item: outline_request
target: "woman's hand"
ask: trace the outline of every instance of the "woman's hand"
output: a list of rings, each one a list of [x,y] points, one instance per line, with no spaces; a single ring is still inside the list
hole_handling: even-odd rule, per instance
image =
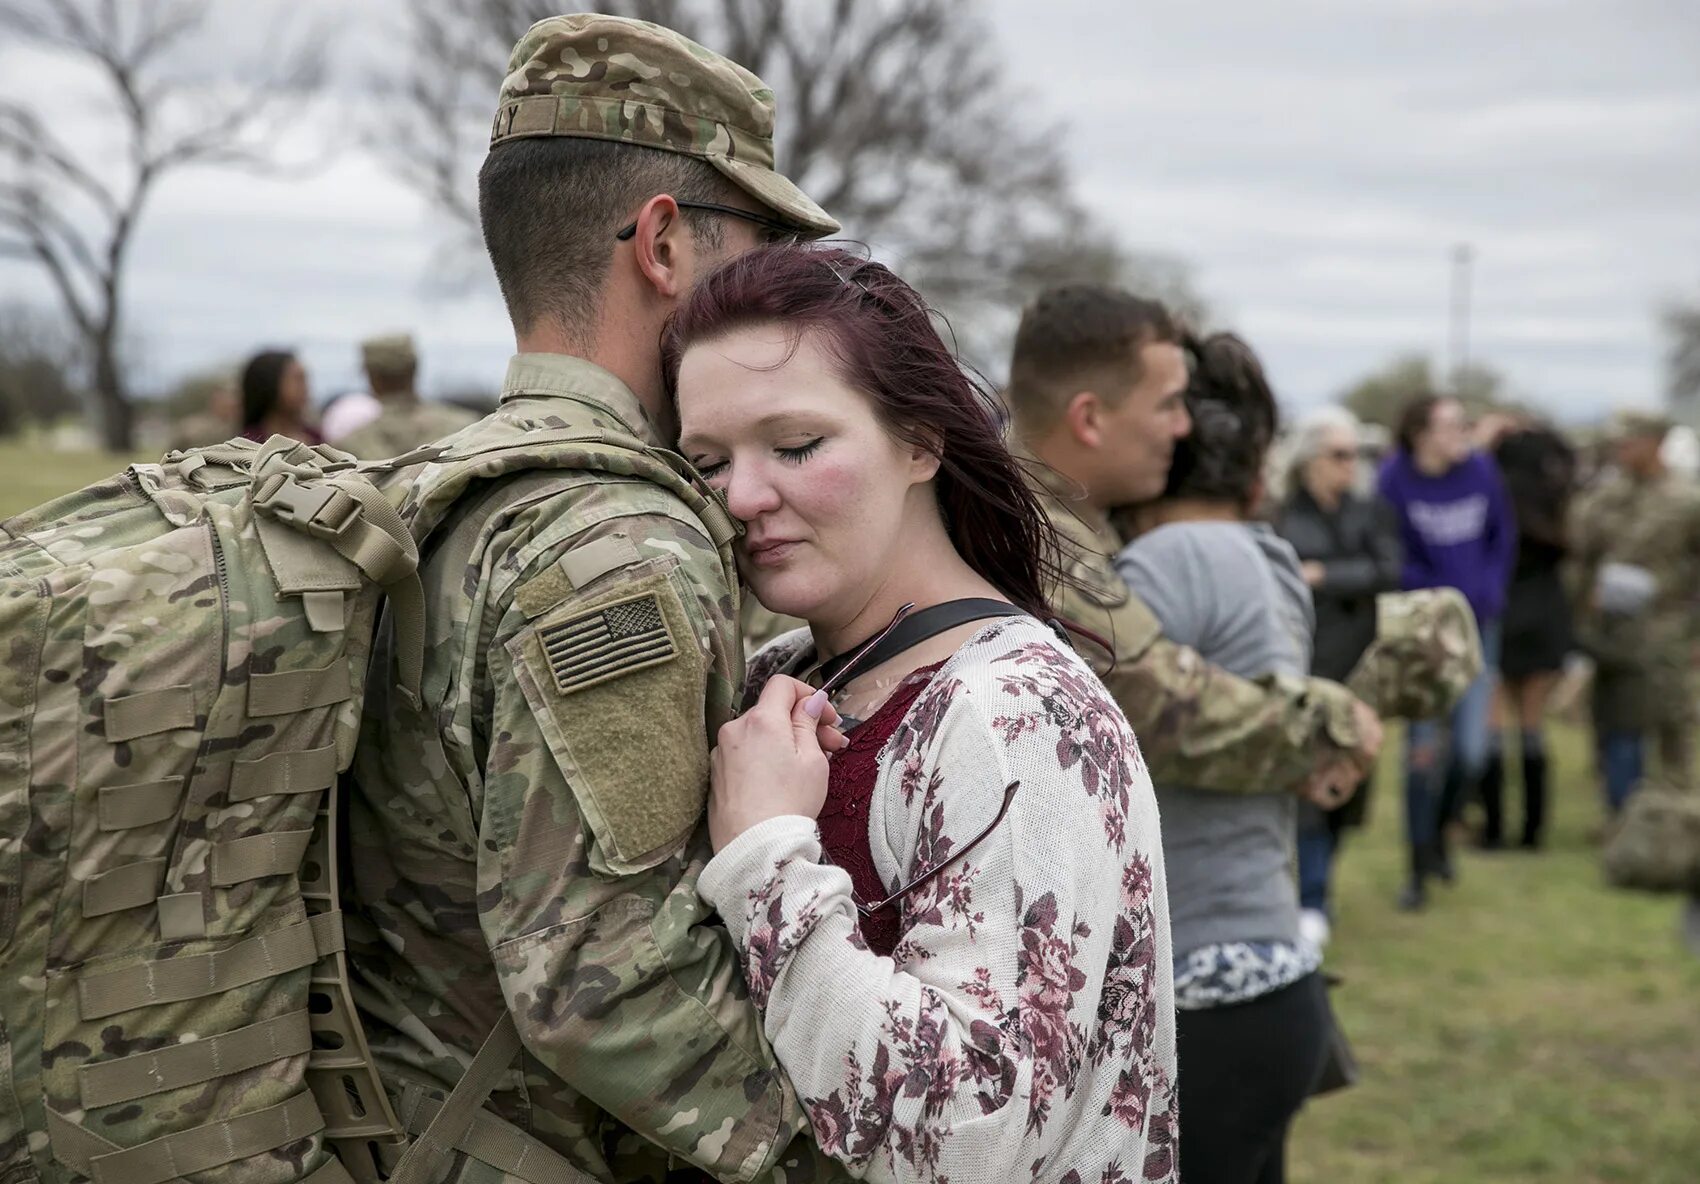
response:
[[[794,678],[778,674],[769,680],[753,708],[720,728],[717,746],[711,756],[711,792],[708,810],[711,844],[717,853],[746,830],[771,818],[790,815],[817,817],[825,801],[828,783],[828,754],[843,749],[849,742],[836,727],[840,717],[828,703],[817,719],[805,709],[815,690]]]
[[[1326,581],[1326,568],[1323,563],[1314,561],[1306,561],[1301,564],[1301,574],[1306,584],[1313,589],[1321,586]]]

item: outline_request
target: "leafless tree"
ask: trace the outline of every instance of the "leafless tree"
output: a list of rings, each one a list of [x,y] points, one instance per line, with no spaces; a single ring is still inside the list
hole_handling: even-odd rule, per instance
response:
[[[601,10],[665,24],[745,65],[763,78],[780,98],[776,150],[780,167],[844,224],[845,232],[894,262],[958,323],[977,323],[985,307],[1016,305],[1034,289],[1034,278],[1099,271],[1111,256],[1119,277],[1139,263],[1103,229],[1092,230],[1072,191],[1060,129],[1041,116],[1037,79],[1001,57],[978,0],[606,0]],[[483,156],[495,97],[513,41],[532,23],[559,11],[557,0],[416,0],[411,7],[412,50],[404,55],[408,103],[389,106],[379,145],[401,176],[455,222],[467,243],[476,243],[475,171]]]
[[[273,159],[271,142],[293,105],[315,88],[321,79],[323,49],[304,38],[297,50],[280,49],[277,36],[264,49],[269,68],[244,71],[239,79],[208,78],[206,56],[191,58],[190,44],[208,21],[210,0],[0,0],[0,34],[42,44],[96,71],[110,92],[115,125],[123,130],[123,157],[79,155],[55,127],[55,116],[73,97],[70,93],[46,96],[42,102],[0,96],[0,253],[32,260],[45,272],[81,342],[100,438],[111,449],[128,449],[133,438],[133,415],[122,355],[124,271],[141,213],[162,178],[190,165],[260,166]],[[79,106],[87,100],[80,90],[73,99]]]
[[[1700,406],[1700,302],[1673,304],[1666,309],[1662,319],[1668,342],[1666,355],[1668,396],[1673,408],[1683,413],[1684,418],[1693,421]]]

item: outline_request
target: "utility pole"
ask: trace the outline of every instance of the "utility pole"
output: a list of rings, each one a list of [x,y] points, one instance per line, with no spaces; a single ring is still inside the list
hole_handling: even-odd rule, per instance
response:
[[[1455,393],[1460,393],[1464,375],[1469,363],[1469,349],[1471,274],[1475,250],[1467,243],[1459,243],[1452,248],[1450,340],[1449,338],[1449,358],[1452,386]]]

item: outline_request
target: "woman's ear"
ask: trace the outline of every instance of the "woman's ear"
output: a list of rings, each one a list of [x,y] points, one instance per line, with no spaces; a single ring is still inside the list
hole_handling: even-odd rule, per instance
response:
[[[939,441],[922,440],[908,446],[911,477],[913,484],[922,484],[933,479],[937,474],[942,464],[942,446]]]

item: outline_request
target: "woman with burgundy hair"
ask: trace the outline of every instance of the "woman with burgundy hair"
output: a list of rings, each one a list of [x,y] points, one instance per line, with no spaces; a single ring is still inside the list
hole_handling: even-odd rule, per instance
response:
[[[950,355],[919,296],[887,268],[836,248],[770,246],[740,257],[709,276],[676,313],[664,342],[664,363],[679,413],[682,448],[745,526],[736,557],[761,604],[809,623],[755,656],[743,716],[722,728],[713,761],[709,821],[715,854],[698,884],[742,949],[746,978],[771,1043],[809,1111],[820,1147],[865,1178],[1002,1182],[1016,1175],[1064,1181],[1176,1179],[1174,1024],[1165,880],[1153,789],[1126,720],[1048,617],[1050,533],[998,431],[993,405]]]

